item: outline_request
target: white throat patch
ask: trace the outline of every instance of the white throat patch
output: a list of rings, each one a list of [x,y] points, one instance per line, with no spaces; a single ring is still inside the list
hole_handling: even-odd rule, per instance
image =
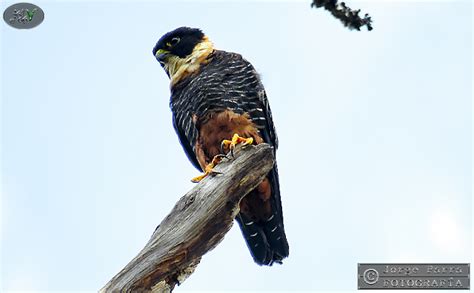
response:
[[[169,73],[171,81],[171,87],[175,84],[180,80],[186,76],[194,72],[199,69],[201,65],[209,55],[215,49],[212,43],[206,35],[201,42],[197,44],[190,55],[184,58],[180,58],[177,56],[170,56],[167,61],[165,65],[165,70]]]

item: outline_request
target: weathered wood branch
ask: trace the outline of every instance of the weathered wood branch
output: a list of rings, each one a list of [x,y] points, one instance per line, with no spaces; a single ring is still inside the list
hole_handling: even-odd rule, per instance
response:
[[[362,19],[359,15],[360,10],[354,10],[350,8],[343,2],[338,3],[338,0],[312,0],[311,7],[319,8],[323,7],[327,10],[330,11],[333,16],[341,21],[344,25],[350,29],[355,29],[359,31],[362,26],[366,26],[369,31],[373,30],[372,22],[372,18],[366,13]]]
[[[243,148],[237,147],[234,159],[224,159],[214,170],[220,174],[206,178],[180,199],[170,213],[161,223],[154,232],[150,240],[138,255],[133,259],[114,277],[102,288],[99,292],[171,292],[176,284],[180,284],[192,273],[204,254],[215,247],[229,230],[239,209],[238,205],[241,199],[260,183],[273,166],[274,162],[272,147],[266,144],[262,144],[255,146],[247,146]]]

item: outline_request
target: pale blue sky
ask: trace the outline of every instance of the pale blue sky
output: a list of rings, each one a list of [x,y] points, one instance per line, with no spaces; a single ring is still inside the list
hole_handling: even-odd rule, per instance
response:
[[[177,2],[173,1],[125,2],[59,2],[33,1],[45,11],[45,22],[33,30],[16,30],[1,23],[2,138],[1,291],[97,291],[144,246],[154,229],[182,195],[194,185],[188,180],[198,173],[186,159],[170,122],[168,78],[150,53],[156,41],[163,33],[182,25],[201,27],[220,49],[242,53],[260,72],[271,103],[280,143],[278,158],[286,230],[290,245],[290,256],[282,266],[260,267],[254,264],[236,224],[218,247],[205,256],[196,271],[176,292],[194,290],[355,290],[357,262],[472,262],[471,118],[472,112],[472,5],[470,1],[420,2],[350,2],[351,6],[370,12],[374,19],[374,31],[349,31],[324,10],[309,9],[310,0],[294,2]],[[1,3],[2,10],[14,2]]]

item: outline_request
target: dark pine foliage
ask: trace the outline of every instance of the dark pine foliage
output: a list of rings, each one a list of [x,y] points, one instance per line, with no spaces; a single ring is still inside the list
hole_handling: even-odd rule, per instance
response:
[[[323,7],[327,10],[330,11],[333,16],[341,21],[344,25],[350,29],[355,29],[360,31],[361,26],[366,26],[369,31],[373,29],[372,25],[372,21],[371,17],[367,14],[362,18],[359,16],[360,10],[353,10],[346,6],[345,2],[338,3],[338,0],[312,0],[311,7],[319,8]]]

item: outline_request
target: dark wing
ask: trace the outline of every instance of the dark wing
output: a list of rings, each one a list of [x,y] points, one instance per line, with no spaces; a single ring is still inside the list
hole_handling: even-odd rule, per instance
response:
[[[274,147],[274,154],[278,146],[278,140],[274,125],[271,111],[265,91],[258,74],[250,63],[237,54],[229,53],[224,53],[227,55],[225,59],[230,61],[222,67],[231,70],[228,77],[225,81],[229,99],[234,99],[235,107],[230,107],[234,112],[247,113],[257,127],[263,140]],[[269,218],[262,222],[256,223],[247,219],[245,215],[240,212],[237,219],[247,243],[248,247],[252,253],[254,260],[259,264],[270,265],[274,262],[281,263],[282,259],[288,256],[289,252],[289,248],[284,229],[279,183],[278,169],[276,163],[270,172],[267,177],[270,181],[272,192],[271,200],[272,214]]]
[[[278,139],[274,125],[271,111],[266,94],[267,93],[263,90],[260,95],[261,95],[260,100],[263,106],[263,115],[265,118],[265,126],[263,130],[261,130],[262,136],[265,142],[270,144],[275,147],[275,152],[278,147]]]
[[[178,136],[180,143],[181,144],[186,155],[193,165],[197,169],[202,171],[195,154],[193,146],[190,142],[185,134],[185,132],[184,128],[180,127],[177,121],[177,118],[175,114],[173,114],[173,126]],[[192,124],[192,121],[187,122]],[[193,127],[191,124],[189,127]]]
[[[228,102],[227,107],[238,113],[248,113],[248,114],[257,127],[264,141],[274,147],[275,151],[278,146],[278,141],[268,100],[265,91],[258,74],[252,65],[239,54],[220,51],[222,61],[222,65],[224,77],[224,85],[226,88],[226,96],[232,103]]]

